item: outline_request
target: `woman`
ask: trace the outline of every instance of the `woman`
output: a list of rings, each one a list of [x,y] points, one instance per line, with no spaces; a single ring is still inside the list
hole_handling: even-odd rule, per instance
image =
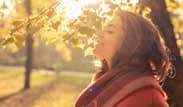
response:
[[[100,34],[93,52],[98,59],[102,61],[102,67],[97,69],[95,73],[91,83],[83,91],[78,98],[75,106],[78,107],[168,107],[168,104],[166,102],[166,95],[159,84],[159,82],[162,82],[165,78],[167,76],[170,65],[169,59],[167,54],[165,44],[159,32],[155,26],[150,22],[139,15],[129,12],[125,11],[121,11],[108,23],[104,31]]]

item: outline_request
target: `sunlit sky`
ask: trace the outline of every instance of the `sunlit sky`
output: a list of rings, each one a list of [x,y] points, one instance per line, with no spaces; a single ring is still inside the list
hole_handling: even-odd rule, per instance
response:
[[[90,4],[95,4],[100,2],[103,0],[77,0],[79,1],[73,0],[63,0],[61,4],[59,5],[58,10],[58,11],[63,8],[65,9],[66,13],[66,17],[71,18],[76,18],[82,14],[82,8]]]
[[[57,10],[59,11],[60,10],[63,8],[65,9],[66,13],[66,17],[75,19],[76,18],[82,14],[82,8],[88,5],[100,3],[105,0],[76,0],[78,1],[74,0],[63,0],[61,4],[58,8]],[[114,3],[127,2],[127,0],[110,0]],[[108,9],[106,5],[102,5],[104,6],[102,8],[104,12],[109,11],[109,7]],[[131,3],[134,4],[138,3],[139,0],[130,0]]]
[[[6,7],[11,10],[12,9],[14,8],[14,3],[10,0],[0,0],[0,7],[4,6],[3,5],[4,3]]]
[[[62,0],[62,3],[58,6],[57,10],[59,15],[60,9],[61,11],[64,7],[65,11],[66,17],[71,19],[75,19],[82,14],[82,8],[88,5],[100,3],[105,0]],[[4,15],[9,15],[10,13],[13,9],[15,4],[14,5],[13,0],[0,0],[0,12],[6,14]],[[127,0],[111,0],[111,2],[116,3],[125,2],[129,1]],[[107,11],[109,11],[109,7],[108,9],[106,5],[102,5],[104,6],[102,8],[104,12]],[[129,0],[132,4],[134,4],[138,3],[139,0]],[[181,3],[183,3],[183,0],[175,0],[178,1]],[[2,9],[3,4],[5,4],[5,7],[7,8]]]
[[[13,9],[15,4],[10,0],[0,0],[0,12],[4,14],[6,16],[10,14],[10,13]]]

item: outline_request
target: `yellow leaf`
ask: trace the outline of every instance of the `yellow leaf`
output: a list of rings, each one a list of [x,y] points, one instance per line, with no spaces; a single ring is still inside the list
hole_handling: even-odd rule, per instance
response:
[[[59,53],[63,60],[67,61],[68,62],[72,60],[71,53],[70,49],[62,42],[59,42],[55,44],[56,48],[56,51],[59,52]]]
[[[49,18],[54,16],[55,14],[56,16],[56,12],[54,8],[51,9],[46,13]]]
[[[60,24],[61,26],[61,22],[60,21],[56,21],[52,23],[52,26],[56,31],[59,26]]]
[[[72,46],[74,47],[78,47],[79,48],[84,49],[85,45],[84,41],[80,40],[82,39],[76,38],[72,38],[70,41]]]
[[[93,55],[93,48],[89,47],[84,51],[84,55],[87,56]]]
[[[33,35],[37,32],[42,28],[42,25],[40,24],[35,23],[31,24],[31,26],[29,28],[28,32],[32,35]]]
[[[16,20],[12,22],[13,26],[17,27],[18,26],[24,23],[26,21],[23,19],[18,19],[20,20]]]
[[[76,47],[83,49],[84,49],[85,45],[86,44],[81,43],[83,44],[77,44]]]
[[[25,44],[25,39],[24,35],[14,34],[13,37],[15,42],[14,42],[17,47],[18,48],[22,48]]]
[[[12,53],[16,53],[19,49],[17,47],[14,43],[10,43],[12,44],[7,44],[5,48]]]
[[[181,39],[178,39],[176,42],[178,46],[181,46],[183,42],[182,41]]]
[[[6,37],[8,38],[2,39],[1,44],[2,45],[4,46],[10,43],[13,43],[14,41],[15,40],[11,37]]]
[[[46,41],[46,45],[48,45],[55,42],[56,40],[57,42],[57,38],[53,38],[55,37],[48,39]]]

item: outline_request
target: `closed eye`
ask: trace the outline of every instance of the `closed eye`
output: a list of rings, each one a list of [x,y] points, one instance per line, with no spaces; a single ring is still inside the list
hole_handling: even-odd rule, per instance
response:
[[[111,30],[107,30],[106,32],[110,34],[116,33],[115,32]]]
[[[109,24],[106,29],[106,32],[111,34],[116,32],[115,31],[114,29],[117,27],[115,25],[111,24]]]

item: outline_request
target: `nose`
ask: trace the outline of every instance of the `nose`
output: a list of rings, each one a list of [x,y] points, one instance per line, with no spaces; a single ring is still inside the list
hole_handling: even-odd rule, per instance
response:
[[[98,39],[103,39],[104,37],[104,32],[100,32],[98,35]]]

